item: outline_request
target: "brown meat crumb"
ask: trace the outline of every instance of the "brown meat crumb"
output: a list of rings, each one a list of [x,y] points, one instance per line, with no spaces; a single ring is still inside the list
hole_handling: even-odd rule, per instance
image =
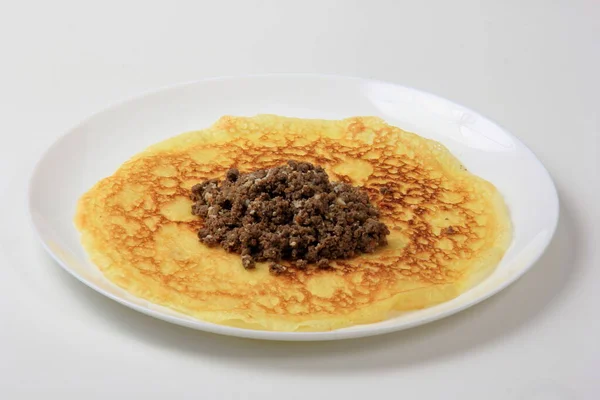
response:
[[[295,261],[294,266],[298,269],[303,270],[307,268],[308,264],[309,263],[305,260],[301,260],[303,259]]]
[[[193,186],[191,197],[193,201],[192,213],[203,218],[204,223],[198,234],[200,240],[210,246],[220,246],[228,251],[241,254],[243,266],[248,269],[254,268],[256,261],[273,261],[269,270],[275,274],[280,274],[291,268],[306,269],[309,264],[315,264],[319,268],[329,268],[331,260],[346,259],[361,253],[372,253],[378,246],[387,244],[386,237],[389,233],[387,226],[378,220],[379,212],[370,202],[366,193],[358,188],[339,182],[330,182],[327,173],[320,167],[304,162],[288,161],[287,165],[241,174],[235,167],[227,171],[225,181],[211,179]],[[295,262],[286,267],[278,262],[284,260]]]
[[[241,256],[242,265],[247,269],[251,269],[255,268],[255,262],[251,255],[246,254]]]
[[[381,186],[379,190],[381,194],[385,196],[386,195],[392,193],[392,191],[389,187],[385,186],[382,187]]]
[[[269,268],[270,272],[276,275],[279,275],[284,273],[287,269],[287,267],[281,264],[276,263],[272,263]]]

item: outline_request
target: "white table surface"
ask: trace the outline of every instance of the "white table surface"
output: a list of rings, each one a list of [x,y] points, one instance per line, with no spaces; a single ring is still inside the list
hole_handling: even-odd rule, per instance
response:
[[[598,158],[600,127],[600,3],[596,1],[304,1],[200,2],[107,1],[87,2],[56,0],[4,2],[0,14],[0,190],[0,399],[177,399],[259,398],[264,399],[356,398],[523,399],[600,399],[600,252],[600,171]],[[321,72],[379,78],[430,91],[468,106],[499,122],[531,147],[553,175],[561,197],[561,217],[557,233],[547,253],[527,275],[499,295],[456,316],[409,331],[366,339],[323,343],[273,343],[222,337],[174,326],[127,309],[85,287],[53,263],[36,242],[26,212],[26,184],[34,163],[59,135],[86,116],[118,100],[158,86],[207,77],[267,72]]]

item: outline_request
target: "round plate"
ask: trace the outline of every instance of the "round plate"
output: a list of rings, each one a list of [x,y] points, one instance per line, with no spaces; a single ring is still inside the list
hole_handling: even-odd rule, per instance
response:
[[[243,337],[278,340],[322,340],[352,338],[380,334],[416,326],[450,315],[482,301],[512,283],[527,271],[543,253],[555,231],[558,218],[558,199],[554,185],[547,171],[530,150],[516,138],[494,123],[469,109],[431,94],[394,84],[348,77],[295,74],[285,74],[212,79],[178,85],[151,92],[113,106],[92,116],[59,139],[40,160],[31,179],[29,205],[34,226],[44,246],[62,267],[85,284],[113,300],[144,313],[170,322],[205,331]],[[79,241],[79,234],[72,223],[77,199],[97,181],[113,173],[123,162],[149,145],[183,132],[208,127],[224,114],[252,116],[258,113],[269,113],[295,117],[335,119],[361,115],[380,116],[390,124],[441,142],[471,171],[496,185],[509,207],[514,229],[512,244],[493,274],[480,284],[455,299],[427,309],[400,314],[382,322],[325,332],[274,332],[234,328],[200,321],[133,296],[108,281],[88,259]]]

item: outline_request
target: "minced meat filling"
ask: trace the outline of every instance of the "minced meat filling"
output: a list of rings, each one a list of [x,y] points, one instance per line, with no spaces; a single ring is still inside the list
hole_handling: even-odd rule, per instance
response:
[[[257,261],[271,261],[271,272],[277,274],[283,273],[289,268],[305,269],[310,264],[316,264],[318,268],[328,268],[330,260],[350,258],[361,252],[371,253],[379,246],[385,244],[389,230],[378,218],[379,212],[369,201],[367,194],[358,188],[339,182],[331,182],[323,168],[306,162],[288,161],[287,165],[242,174],[235,167],[226,173],[226,179],[222,181],[211,179],[196,185],[192,189],[192,213],[204,218],[204,224],[198,234],[200,241],[211,246],[220,246],[228,251],[240,254],[244,268],[252,269]],[[279,263],[283,260],[292,261],[291,265],[285,266]]]

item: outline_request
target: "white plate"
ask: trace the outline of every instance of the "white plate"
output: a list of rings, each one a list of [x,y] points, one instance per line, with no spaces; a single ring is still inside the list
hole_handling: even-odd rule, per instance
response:
[[[118,104],[96,114],[71,130],[51,147],[39,162],[32,177],[29,196],[32,221],[45,247],[61,266],[82,282],[113,300],[146,314],[174,323],[201,330],[230,335],[273,340],[321,340],[351,338],[380,334],[416,326],[450,315],[475,304],[498,292],[523,275],[543,253],[555,230],[558,218],[558,200],[555,188],[549,174],[529,149],[516,138],[492,122],[471,110],[439,97],[410,88],[388,83],[347,77],[295,74],[210,79],[161,89]],[[460,159],[469,170],[494,183],[503,195],[509,207],[514,228],[514,237],[510,248],[493,274],[479,285],[455,299],[431,308],[402,314],[382,322],[326,332],[276,332],[249,330],[218,325],[197,320],[135,297],[106,280],[95,266],[88,261],[72,222],[76,200],[98,180],[113,173],[120,164],[149,145],[183,132],[207,127],[224,114],[252,116],[258,112],[310,118],[340,118],[359,115],[375,115],[384,118],[388,123],[442,142]]]

